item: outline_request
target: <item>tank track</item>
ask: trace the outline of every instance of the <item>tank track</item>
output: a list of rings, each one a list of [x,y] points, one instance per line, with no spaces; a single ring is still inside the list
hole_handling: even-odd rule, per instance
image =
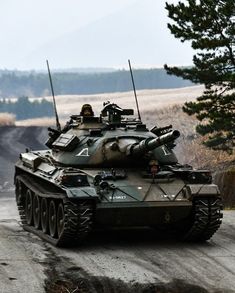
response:
[[[222,222],[221,218],[223,217],[222,211],[222,201],[220,197],[209,197],[207,198],[195,198],[193,201],[193,209],[191,227],[186,233],[183,238],[186,241],[194,242],[199,241],[204,241],[209,240],[218,229]]]
[[[16,176],[16,200],[19,213],[22,225],[25,230],[33,233],[55,246],[61,247],[72,246],[79,244],[84,241],[87,237],[92,228],[93,221],[94,207],[93,202],[86,200],[79,200],[75,202],[68,199],[65,194],[54,194],[47,192],[40,186],[36,183],[32,181],[31,177],[25,175],[21,176]],[[41,223],[39,229],[36,229],[33,224],[33,222],[30,226],[27,222],[26,206],[25,199],[26,190],[30,190],[33,194],[33,195],[38,194],[40,201],[45,198],[49,206],[50,201],[54,201],[57,208],[61,202],[64,208],[64,216],[63,229],[62,233],[58,236],[58,229],[54,237],[51,236],[48,228],[47,234],[42,231]],[[48,219],[49,222],[49,216]]]

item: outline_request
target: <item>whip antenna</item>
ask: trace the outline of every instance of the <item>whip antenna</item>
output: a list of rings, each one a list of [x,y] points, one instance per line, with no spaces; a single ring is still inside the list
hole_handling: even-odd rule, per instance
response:
[[[128,60],[129,67],[132,81],[133,89],[136,103],[138,115],[139,120],[141,121],[141,118],[139,108],[137,96],[135,86],[133,75],[132,71],[131,64],[130,60]]]
[[[59,119],[57,110],[56,105],[54,92],[52,80],[50,71],[49,64],[48,60],[46,60],[48,72],[50,84],[53,100],[54,109],[56,121],[56,126],[58,131],[61,131],[61,126],[59,122]]]

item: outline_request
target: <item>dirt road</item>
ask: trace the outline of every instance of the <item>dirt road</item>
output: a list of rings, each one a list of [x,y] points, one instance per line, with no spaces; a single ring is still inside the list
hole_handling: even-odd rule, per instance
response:
[[[206,244],[189,244],[175,241],[172,237],[158,236],[154,230],[97,231],[92,234],[85,245],[81,247],[66,249],[55,248],[29,233],[21,229],[14,199],[12,194],[5,195],[1,193],[0,202],[0,293],[31,292],[134,292],[217,292],[235,292],[235,211],[225,211],[223,225],[217,234]]]

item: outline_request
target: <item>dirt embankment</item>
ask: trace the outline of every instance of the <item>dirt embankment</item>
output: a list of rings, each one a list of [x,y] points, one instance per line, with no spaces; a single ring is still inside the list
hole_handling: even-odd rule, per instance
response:
[[[2,126],[0,129],[0,187],[0,191],[3,189],[7,189],[12,187],[13,183],[14,169],[14,165],[18,158],[20,153],[25,151],[26,147],[30,149],[41,149],[45,148],[44,144],[46,140],[47,136],[47,129],[42,127],[24,127],[6,126]]]

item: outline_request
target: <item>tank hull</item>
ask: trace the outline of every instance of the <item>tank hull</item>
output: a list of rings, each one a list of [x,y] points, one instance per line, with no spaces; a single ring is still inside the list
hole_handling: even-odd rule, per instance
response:
[[[56,172],[61,171],[62,167],[58,167],[49,178],[37,168],[34,172],[20,160],[16,165],[15,183],[16,187],[16,199],[22,223],[24,229],[35,234],[54,245],[62,247],[76,245],[84,241],[92,230],[97,228],[124,227],[139,227],[148,226],[156,228],[173,229],[185,239],[190,241],[207,240],[214,234],[221,224],[221,200],[216,186],[199,184],[187,185],[179,178],[172,181],[145,179],[140,181],[141,176],[131,170],[126,179],[118,180],[109,180],[109,188],[100,190],[93,182],[94,176],[99,170],[79,170],[88,177],[89,187],[65,187],[56,183]],[[181,191],[188,188],[188,195]],[[47,165],[46,169],[50,169]]]

